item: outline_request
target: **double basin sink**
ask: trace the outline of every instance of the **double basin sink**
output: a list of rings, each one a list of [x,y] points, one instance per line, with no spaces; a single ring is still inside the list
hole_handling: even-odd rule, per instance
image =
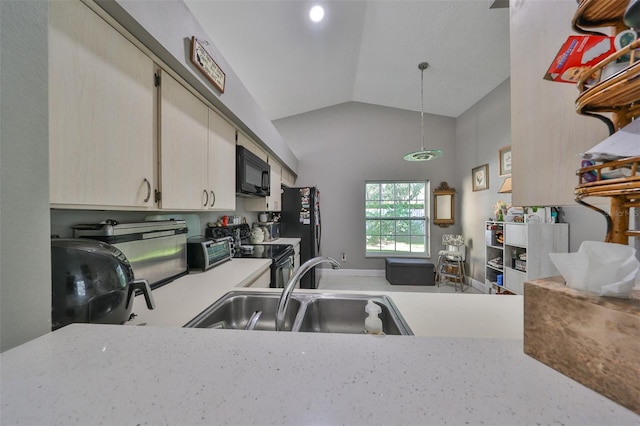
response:
[[[378,315],[383,325],[383,332],[387,335],[413,335],[412,331],[390,298],[384,295],[317,293],[294,292],[291,296],[285,315],[284,331],[334,333],[363,334],[366,316],[365,307],[369,299],[381,307],[382,312]],[[184,327],[201,328],[213,328],[249,330],[275,330],[275,319],[280,293],[252,291],[233,291],[228,293],[188,323]]]

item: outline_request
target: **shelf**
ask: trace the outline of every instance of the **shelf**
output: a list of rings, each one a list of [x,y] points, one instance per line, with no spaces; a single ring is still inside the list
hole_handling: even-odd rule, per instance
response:
[[[514,273],[523,274],[521,275],[525,276],[527,275],[525,271],[521,271],[510,267],[506,267],[505,269],[511,271],[513,271]]]
[[[619,58],[640,47],[640,39],[639,39],[601,61],[589,70],[584,72],[578,83],[578,88],[581,93],[576,102],[576,110],[579,114],[595,116],[608,124],[611,134],[628,123],[634,118],[640,116],[640,61],[635,62],[624,69],[590,88],[586,88],[586,81],[596,72],[601,72],[605,66],[613,62]],[[614,122],[603,116],[598,115],[598,113],[614,113],[618,115]]]
[[[575,103],[577,113],[598,118],[608,126],[609,133],[613,134],[636,118],[640,116],[640,63],[636,49],[640,49],[640,38],[627,46],[615,52],[582,74],[577,84],[580,94]],[[635,207],[640,207],[640,177],[637,173],[640,156],[624,159],[578,169],[579,183],[574,192],[577,202],[601,214],[605,217],[607,227],[606,242],[628,244],[629,237],[640,236],[640,231],[629,230],[629,209]],[[578,32],[600,34],[602,33],[589,31],[584,28],[595,28],[612,27],[612,35],[628,29],[622,20],[630,0],[580,0],[571,25]],[[602,74],[606,66],[626,55],[630,57],[628,66],[590,88],[586,88],[586,81],[595,73]],[[607,212],[583,200],[588,197],[610,197],[610,210]],[[603,179],[604,168],[618,169],[622,168],[630,170],[629,176],[613,179]],[[585,178],[593,179],[595,174],[596,180],[589,183]],[[611,118],[601,114],[611,113]]]
[[[575,15],[572,21],[572,28],[577,32],[591,34],[595,32],[585,30],[585,28],[591,28],[606,27],[610,26],[617,27],[621,25],[624,13],[629,3],[629,0],[581,0]]]
[[[486,268],[487,267],[494,270],[499,272],[503,272],[503,269],[501,268],[496,267],[488,264],[486,264]]]
[[[630,157],[623,159],[607,162],[582,168],[577,171],[579,178],[579,183],[574,192],[577,202],[600,213],[605,217],[607,224],[607,234],[604,241],[627,244],[629,237],[640,236],[640,231],[629,230],[629,209],[633,207],[640,207],[640,175],[638,171],[640,163],[640,157]],[[588,197],[609,197],[611,201],[611,207],[608,213],[583,201]],[[606,179],[602,177],[604,169],[621,169],[619,168],[629,169],[629,176],[613,179]],[[583,174],[595,172],[596,181],[591,182],[585,182]]]
[[[638,171],[640,163],[640,157],[628,157],[623,159],[608,161],[581,168],[576,173],[579,178],[579,183],[575,191],[576,195],[587,194],[591,191],[597,191],[597,189],[590,189],[605,186],[609,186],[615,184],[640,180],[640,175]],[[621,178],[609,179],[604,178],[605,169],[612,170],[621,169],[625,169],[629,170],[629,175]],[[589,173],[592,177],[595,172],[595,181],[590,182],[585,180],[585,175]]]
[[[493,294],[500,295],[515,295],[517,294],[503,286],[498,285],[496,282],[491,282],[491,288],[496,292]]]
[[[503,229],[505,240],[504,246],[494,247],[486,243],[491,243],[490,238],[485,238],[484,280],[485,291],[490,292],[496,289],[513,294],[523,294],[525,281],[551,276],[558,274],[547,253],[568,253],[568,223],[555,223],[551,224],[543,223],[505,223]],[[513,262],[521,262],[521,258],[526,253],[526,271],[515,269]],[[503,286],[498,286],[497,282],[500,275]],[[493,224],[493,222],[487,221],[484,229]]]

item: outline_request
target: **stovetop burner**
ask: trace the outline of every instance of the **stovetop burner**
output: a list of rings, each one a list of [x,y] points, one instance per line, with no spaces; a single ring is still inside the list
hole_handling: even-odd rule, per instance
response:
[[[270,258],[276,260],[276,261],[283,257],[288,256],[293,250],[293,246],[284,244],[252,244],[247,246],[253,247],[253,251],[246,251],[241,248],[241,249],[235,251],[234,258]]]
[[[210,238],[216,239],[228,237],[234,237],[238,229],[240,232],[240,238],[243,243],[240,247],[234,247],[234,258],[270,258],[277,262],[284,257],[291,255],[293,252],[293,246],[286,244],[247,244],[252,230],[248,224],[240,224],[238,225],[229,225],[225,227],[209,226],[205,231],[205,235]],[[250,251],[242,250],[242,246],[250,246],[255,247]]]

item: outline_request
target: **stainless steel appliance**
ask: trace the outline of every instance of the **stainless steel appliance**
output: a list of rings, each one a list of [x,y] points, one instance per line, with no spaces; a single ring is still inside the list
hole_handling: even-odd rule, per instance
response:
[[[282,209],[280,217],[281,229],[281,237],[294,237],[301,238],[300,249],[300,260],[301,264],[312,258],[320,255],[321,243],[321,222],[319,196],[318,187],[295,187],[287,188],[283,187],[282,200]],[[301,288],[317,289],[319,278],[316,274],[316,266],[301,278]]]
[[[114,246],[96,240],[86,239],[65,239],[53,238],[51,242],[52,302],[52,331],[71,323],[88,323],[121,324],[129,320],[133,304],[134,292],[139,289],[144,295],[148,308],[153,310],[154,304],[150,288],[147,280],[134,280],[133,270],[125,255]]]
[[[244,147],[239,145],[236,148],[236,193],[240,196],[252,196],[265,197],[270,195],[270,168],[269,164]]]
[[[89,238],[109,243],[122,251],[129,261],[136,279],[144,279],[148,281],[152,288],[156,288],[188,273],[186,240],[187,232],[186,222],[182,220],[152,221],[145,222],[121,223],[111,220],[96,224],[82,224],[73,226],[75,238]]]
[[[237,226],[217,227],[208,227],[205,232],[206,236],[216,239],[225,238],[239,234],[241,245],[234,248],[234,258],[259,258],[272,259],[271,272],[271,280],[270,287],[275,288],[283,288],[293,274],[295,254],[292,245],[284,244],[248,244],[250,234],[251,230],[248,224],[242,224]]]
[[[189,270],[206,270],[232,259],[232,240],[228,238],[216,241],[203,237],[192,237],[187,242],[187,257]]]

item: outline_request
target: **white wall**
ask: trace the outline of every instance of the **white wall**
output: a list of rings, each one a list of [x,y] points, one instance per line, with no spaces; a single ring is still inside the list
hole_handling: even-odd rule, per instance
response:
[[[475,279],[484,283],[484,222],[493,216],[493,207],[499,199],[511,204],[511,194],[497,194],[505,178],[499,177],[498,162],[498,149],[511,144],[510,129],[510,80],[508,79],[456,119],[456,173],[462,205],[460,214],[462,230],[467,246],[467,274]],[[489,189],[473,192],[471,181],[471,170],[475,167],[489,163]]]
[[[425,147],[430,148],[440,148],[445,152],[444,157],[425,163],[408,163],[402,159],[403,155],[419,149],[421,145],[420,126],[420,113],[354,102],[350,102],[274,121],[276,128],[289,143],[298,160],[298,179],[295,186],[318,186],[321,193],[322,225],[322,254],[339,259],[343,251],[347,256],[346,269],[384,269],[384,260],[365,258],[364,199],[364,180],[431,180],[432,187],[438,186],[441,181],[448,181],[452,187],[456,179],[455,132],[455,120],[451,118],[425,114]],[[432,252],[439,250],[443,228],[432,226],[433,240]],[[458,227],[445,228],[448,233],[455,232]]]
[[[468,246],[468,265],[467,274],[480,282],[484,282],[484,221],[493,216],[493,207],[499,199],[511,204],[511,194],[497,194],[504,178],[498,176],[498,150],[504,146],[511,145],[510,114],[510,80],[508,79],[464,113],[456,121],[456,164],[459,190],[462,202],[461,216],[463,233]],[[562,207],[562,219],[569,224],[569,251],[577,251],[582,242],[588,240],[603,241],[606,233],[606,223],[603,216],[583,206],[573,204]],[[489,164],[490,178],[489,190],[473,192],[471,185],[471,168],[485,163]],[[533,174],[530,179],[537,178]]]
[[[46,1],[0,1],[0,230],[0,351],[4,351],[51,331],[51,294],[48,163],[48,99],[47,38],[48,5]]]

